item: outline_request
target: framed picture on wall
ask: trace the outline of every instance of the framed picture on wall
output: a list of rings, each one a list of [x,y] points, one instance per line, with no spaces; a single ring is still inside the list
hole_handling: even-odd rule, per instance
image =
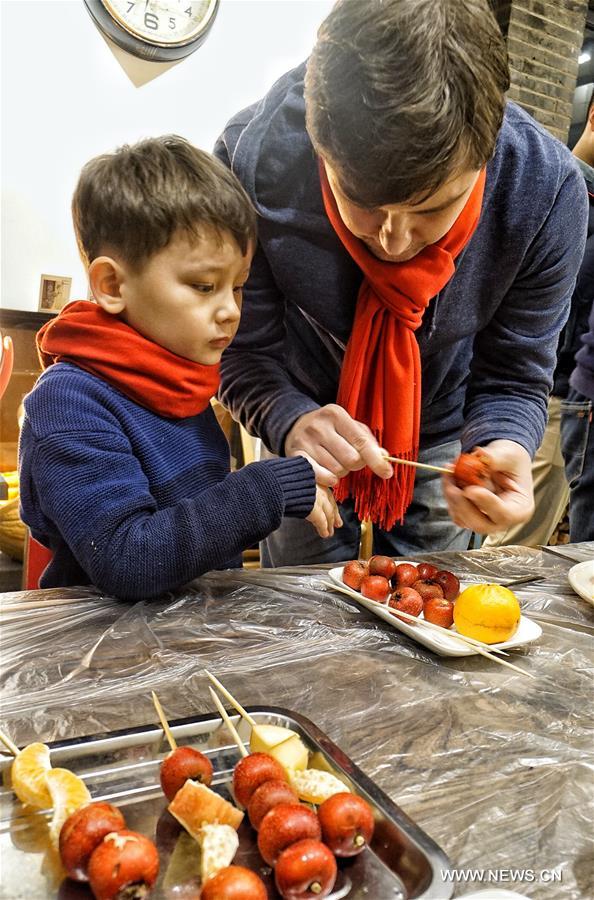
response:
[[[66,277],[42,274],[41,277],[38,310],[41,312],[59,312],[68,301],[70,296],[72,278]]]

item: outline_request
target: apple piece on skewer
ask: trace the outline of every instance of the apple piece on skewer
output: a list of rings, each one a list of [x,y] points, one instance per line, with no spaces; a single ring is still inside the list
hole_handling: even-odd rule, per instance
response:
[[[198,838],[201,852],[200,863],[200,872],[202,884],[215,875],[222,869],[231,864],[239,846],[239,841],[236,830],[229,825],[213,824],[206,824],[201,829]]]
[[[314,769],[303,769],[301,770],[290,770],[288,774],[290,786],[296,791],[301,800],[318,805],[322,803],[334,794],[348,792],[346,785],[330,772]]]
[[[265,724],[252,726],[250,738],[250,751],[269,753],[272,748],[296,734],[296,732],[286,727]]]
[[[221,796],[202,784],[188,780],[178,792],[168,807],[169,812],[173,815],[195,840],[199,841],[200,829],[206,824],[226,824],[238,829],[243,819],[244,814]]]
[[[307,749],[300,738],[297,734],[294,734],[284,741],[274,746],[268,751],[270,756],[278,761],[288,774],[290,770],[302,770],[306,769],[309,759],[309,754]]]

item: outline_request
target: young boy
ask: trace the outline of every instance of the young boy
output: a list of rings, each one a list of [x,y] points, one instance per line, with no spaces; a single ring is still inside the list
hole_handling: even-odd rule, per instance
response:
[[[209,570],[240,566],[240,552],[278,527],[283,515],[309,519],[322,537],[341,524],[332,497],[316,485],[312,467],[305,457],[258,462],[230,474],[228,445],[209,404],[219,385],[219,361],[238,328],[242,293],[256,241],[255,212],[236,178],[217,160],[174,135],[141,142],[91,160],[82,171],[73,199],[74,227],[95,302],[73,302],[39,332],[38,347],[45,370],[25,401],[25,416],[19,450],[21,514],[36,539],[53,550],[53,559],[41,579],[42,588],[89,583],[125,599],[141,599],[175,588]]]

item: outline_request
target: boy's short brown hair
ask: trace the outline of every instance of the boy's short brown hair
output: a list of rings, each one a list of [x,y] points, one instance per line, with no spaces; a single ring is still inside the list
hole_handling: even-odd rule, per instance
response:
[[[247,194],[231,171],[210,154],[198,149],[179,136],[167,135],[122,146],[114,152],[96,157],[83,167],[72,201],[73,222],[81,256],[87,267],[97,256],[112,251],[136,268],[169,243],[174,233],[181,229],[199,237],[201,227],[212,228],[217,232],[230,232],[244,255],[256,240],[256,214]]]
[[[319,29],[317,41],[308,62],[305,85],[307,127],[316,151],[328,159],[339,179],[341,190],[355,203],[369,208],[427,198],[460,170],[482,168],[494,152],[497,135],[502,123],[509,73],[504,39],[486,0],[340,0]]]

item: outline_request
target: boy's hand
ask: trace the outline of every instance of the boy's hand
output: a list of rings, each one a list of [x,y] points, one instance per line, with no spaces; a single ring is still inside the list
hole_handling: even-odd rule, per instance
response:
[[[285,456],[306,455],[312,464],[318,483],[328,486],[335,486],[341,477],[352,471],[356,471],[368,465],[376,475],[385,479],[390,478],[393,474],[392,466],[384,458],[385,454],[366,425],[353,419],[344,409],[336,404],[329,404],[301,416],[292,427],[286,437],[284,450]]]
[[[341,527],[343,523],[339,513],[337,505],[331,490],[323,486],[316,484],[316,499],[312,510],[306,518],[310,521],[318,533],[320,537],[325,538],[332,536],[335,528]]]
[[[489,460],[493,490],[474,485],[461,489],[455,485],[453,476],[443,475],[443,487],[451,518],[459,527],[466,528],[480,534],[489,534],[505,530],[512,525],[528,521],[534,513],[534,504],[530,454],[520,445],[510,440],[495,440],[482,449]]]

